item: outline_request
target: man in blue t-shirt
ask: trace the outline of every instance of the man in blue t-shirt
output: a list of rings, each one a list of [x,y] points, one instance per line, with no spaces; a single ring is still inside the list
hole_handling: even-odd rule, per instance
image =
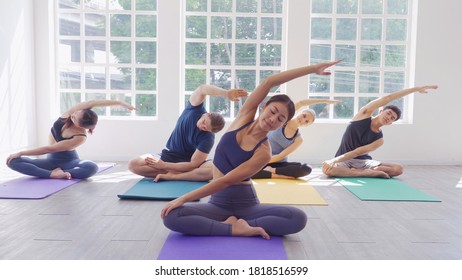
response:
[[[378,177],[389,178],[403,174],[403,166],[398,163],[390,163],[373,160],[369,153],[379,148],[384,142],[381,127],[386,125],[390,125],[400,118],[401,112],[399,108],[393,105],[386,105],[395,100],[415,92],[425,93],[429,89],[437,89],[437,86],[423,86],[402,90],[374,100],[362,107],[352,120],[346,129],[341,141],[340,146],[334,158],[323,162],[323,170],[324,174],[334,177]],[[372,117],[374,112],[384,106],[377,116]]]
[[[206,96],[220,96],[228,99],[232,101],[238,101],[240,98],[249,95],[246,91],[239,89],[226,90],[210,85],[200,85],[192,94],[186,107],[180,116],[167,142],[159,157],[148,153],[131,160],[128,165],[130,171],[136,174],[147,177],[153,177],[156,181],[160,179],[169,179],[168,175],[182,174],[187,172],[188,175],[182,180],[191,180],[200,181],[212,179],[212,174],[211,163],[207,161],[207,157],[214,145],[215,133],[220,131],[224,126],[225,122],[222,116],[217,113],[208,113],[203,106]],[[161,178],[162,173],[166,175]]]

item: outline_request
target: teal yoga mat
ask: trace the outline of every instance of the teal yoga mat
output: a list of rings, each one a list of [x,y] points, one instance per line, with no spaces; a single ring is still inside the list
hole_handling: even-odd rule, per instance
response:
[[[172,200],[179,197],[184,194],[196,189],[206,184],[208,182],[204,181],[199,182],[193,181],[165,181],[153,182],[153,178],[144,178],[138,182],[131,188],[123,194],[119,194],[118,197],[122,199],[130,199],[153,200]]]
[[[440,202],[442,201],[429,195],[417,189],[416,189],[401,181],[396,179],[372,178],[337,178],[338,182],[360,199],[367,201],[413,201],[436,202]]]

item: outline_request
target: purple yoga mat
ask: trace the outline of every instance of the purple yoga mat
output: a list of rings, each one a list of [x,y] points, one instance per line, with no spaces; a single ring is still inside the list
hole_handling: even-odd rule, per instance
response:
[[[246,237],[224,236],[194,236],[179,234],[181,233],[171,232],[166,241],[158,257],[158,260],[287,260],[288,258],[283,245],[281,237],[276,236],[272,236],[270,240],[266,240],[260,237]]]
[[[19,199],[39,199],[44,198],[50,195],[81,181],[81,179],[74,179],[70,180],[64,179],[47,179],[32,177],[23,177],[10,181],[0,183],[0,198]],[[98,173],[110,168],[114,166],[114,163],[98,163]]]

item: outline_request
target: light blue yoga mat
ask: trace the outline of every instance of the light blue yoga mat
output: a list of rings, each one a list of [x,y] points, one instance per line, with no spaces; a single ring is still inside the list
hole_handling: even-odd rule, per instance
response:
[[[123,194],[119,194],[118,197],[122,199],[133,199],[156,200],[172,200],[177,198],[208,183],[209,182],[203,181],[198,182],[194,181],[165,181],[153,182],[153,178],[143,178],[127,191]]]
[[[27,176],[22,177],[11,181],[4,182],[0,184],[0,198],[19,199],[39,199],[47,197],[54,193],[66,188],[81,181],[81,179],[73,179],[69,180],[65,179],[53,179],[39,178]],[[114,163],[98,163],[98,173],[108,169],[114,166]]]
[[[442,201],[410,186],[404,182],[396,179],[372,178],[337,178],[338,182],[361,200],[370,201],[413,201],[436,202],[440,202]]]
[[[195,236],[185,235],[175,232],[171,232],[168,237],[158,257],[158,260],[287,260],[288,258],[281,237],[276,236],[272,236],[270,240],[263,239],[262,237],[247,237],[225,236]]]

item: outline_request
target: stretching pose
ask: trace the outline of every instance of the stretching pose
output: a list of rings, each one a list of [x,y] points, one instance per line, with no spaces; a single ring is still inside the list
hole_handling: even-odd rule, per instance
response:
[[[271,158],[270,146],[266,136],[269,132],[278,128],[292,118],[295,112],[294,103],[285,95],[276,95],[270,98],[262,108],[260,115],[255,119],[259,105],[268,94],[271,88],[299,77],[313,73],[324,75],[330,74],[325,69],[339,62],[330,62],[294,69],[271,75],[260,84],[249,97],[230,126],[227,132],[222,136],[215,152],[213,172],[213,180],[202,187],[186,194],[170,202],[162,209],[161,214],[165,226],[174,231],[192,235],[212,235],[261,236],[266,239],[270,239],[270,235],[284,235],[299,232],[305,227],[307,220],[306,214],[301,210],[292,206],[272,205],[261,205],[256,195],[255,190],[249,178],[263,168]],[[185,203],[208,196],[212,195],[209,203]]]
[[[401,112],[399,108],[393,105],[386,105],[390,102],[415,92],[425,93],[430,89],[437,89],[437,85],[430,86],[416,87],[399,91],[374,100],[362,107],[349,124],[345,131],[338,150],[334,158],[323,162],[323,170],[324,174],[334,177],[379,177],[388,178],[397,176],[403,173],[403,166],[398,163],[390,163],[373,160],[369,153],[379,148],[384,142],[381,127],[386,125],[390,125],[401,117]],[[376,117],[372,117],[373,113],[382,106],[385,106]]]
[[[295,114],[295,117],[276,130],[272,131],[268,134],[268,139],[271,147],[272,155],[271,159],[267,165],[261,170],[251,177],[252,179],[273,178],[279,178],[292,179],[305,176],[311,173],[312,169],[308,164],[297,162],[288,162],[288,155],[292,153],[300,147],[303,142],[303,139],[299,131],[299,127],[306,127],[314,123],[317,114],[311,109],[305,109]],[[297,111],[303,107],[315,104],[319,104],[323,103],[328,104],[335,104],[341,101],[336,100],[315,99],[305,99],[295,103],[295,110]]]
[[[224,128],[225,123],[224,118],[218,113],[207,113],[203,105],[207,95],[212,96],[220,96],[228,99],[232,101],[238,101],[241,97],[245,97],[249,94],[245,90],[235,89],[225,90],[212,85],[201,85],[192,93],[187,106],[179,118],[174,129],[171,134],[165,149],[163,149],[160,155],[146,154],[137,157],[129,161],[129,170],[136,174],[147,177],[153,177],[156,182],[162,174],[166,174],[164,180],[168,180],[167,176],[181,175],[186,173],[185,180],[194,180],[186,174],[193,173],[196,181],[204,181],[212,179],[212,163],[206,159],[214,144],[215,134]]]
[[[78,179],[82,179],[90,177],[96,173],[98,169],[97,165],[92,161],[80,159],[75,149],[86,141],[87,136],[86,131],[92,134],[98,120],[98,115],[90,108],[97,107],[119,105],[130,110],[136,110],[132,105],[120,101],[112,100],[93,100],[76,104],[58,118],[53,125],[49,138],[49,145],[23,151],[10,155],[7,159],[7,165],[14,170],[27,175],[43,178]],[[47,158],[39,158],[35,159],[22,156],[37,156],[46,154]]]

